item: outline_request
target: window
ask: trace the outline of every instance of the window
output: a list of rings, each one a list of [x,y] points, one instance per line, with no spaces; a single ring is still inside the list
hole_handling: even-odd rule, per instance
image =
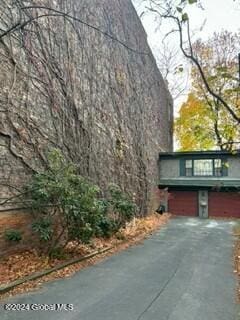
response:
[[[183,160],[184,167],[182,171],[182,175],[189,177],[192,176],[213,176],[220,177],[224,175],[228,175],[227,174],[226,168],[224,171],[224,163],[225,162],[220,159],[185,159],[187,160]]]
[[[202,159],[200,160],[194,160],[194,176],[212,176],[213,174],[213,160],[211,159]]]
[[[222,176],[222,163],[221,159],[214,159],[214,175],[217,176]]]
[[[188,176],[192,176],[192,160],[186,160],[185,163],[185,175]]]

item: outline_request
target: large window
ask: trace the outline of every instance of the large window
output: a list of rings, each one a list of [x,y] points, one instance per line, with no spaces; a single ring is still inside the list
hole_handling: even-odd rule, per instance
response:
[[[221,176],[226,175],[223,172],[224,165],[221,159],[193,159],[195,160],[190,159],[184,161],[184,175],[187,176]]]
[[[199,160],[193,160],[194,168],[193,173],[194,171],[194,176],[212,176],[213,174],[213,160],[211,159],[203,159]]]

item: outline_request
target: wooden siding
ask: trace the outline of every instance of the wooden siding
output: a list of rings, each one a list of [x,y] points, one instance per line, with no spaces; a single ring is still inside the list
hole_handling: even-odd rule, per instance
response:
[[[170,193],[168,205],[168,211],[173,214],[175,215],[190,216],[198,216],[198,193],[194,191],[171,191]]]
[[[229,217],[240,218],[240,193],[236,192],[209,192],[209,216],[216,217]]]

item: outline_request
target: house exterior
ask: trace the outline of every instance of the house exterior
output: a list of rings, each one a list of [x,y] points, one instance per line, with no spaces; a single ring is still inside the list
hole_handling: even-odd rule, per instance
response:
[[[202,218],[215,217],[229,217],[240,218],[240,153],[239,151],[234,154],[226,151],[195,151],[191,152],[181,152],[159,153],[159,189],[167,191],[167,196],[163,197],[162,203],[168,211],[174,215],[193,216],[198,216]]]

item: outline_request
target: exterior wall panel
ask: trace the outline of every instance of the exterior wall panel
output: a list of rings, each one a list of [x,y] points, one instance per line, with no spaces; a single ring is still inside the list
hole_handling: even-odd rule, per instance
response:
[[[161,160],[160,163],[160,178],[165,179],[174,178],[178,178],[180,174],[179,171],[179,159],[169,159],[165,160]]]
[[[228,177],[231,178],[236,179],[240,179],[240,160],[239,156],[235,156],[237,157],[229,157],[228,160]]]

